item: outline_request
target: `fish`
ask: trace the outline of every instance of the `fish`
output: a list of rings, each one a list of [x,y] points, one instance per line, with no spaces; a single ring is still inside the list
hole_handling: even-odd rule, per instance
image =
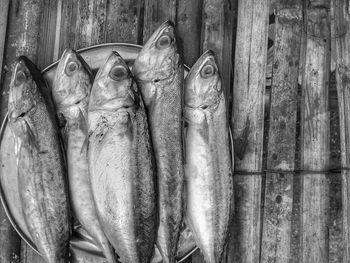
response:
[[[139,53],[134,62],[132,69],[143,98],[149,120],[150,130],[155,154],[157,170],[159,221],[156,244],[162,256],[164,263],[174,263],[176,260],[176,252],[183,215],[183,191],[184,187],[183,150],[183,137],[182,133],[183,123],[182,116],[183,96],[184,70],[179,51],[175,33],[174,24],[170,21],[166,21],[154,32]]]
[[[119,261],[123,263],[148,263],[153,255],[157,224],[157,215],[155,179],[155,164],[151,140],[148,129],[148,121],[142,100],[136,84],[129,68],[120,55],[113,51],[103,66],[99,69],[93,84],[88,107],[88,123],[89,139],[88,156],[91,182],[93,194],[99,218],[104,231],[119,257]]]
[[[196,62],[191,69],[185,80],[184,110],[184,118],[186,123],[185,142],[185,184],[187,199],[185,215],[185,222],[192,232],[197,245],[200,249],[207,263],[217,263],[221,262],[223,251],[228,238],[231,208],[231,198],[233,190],[232,171],[232,163],[230,141],[229,125],[227,120],[226,103],[219,71],[214,52],[208,49]]]
[[[52,87],[52,95],[65,144],[68,169],[68,175],[69,189],[72,208],[75,216],[84,229],[88,232],[98,246],[102,251],[109,263],[116,263],[116,256],[112,247],[104,233],[97,214],[91,187],[89,171],[87,150],[88,144],[87,112],[90,93],[92,87],[93,75],[90,68],[81,56],[72,49],[68,48],[64,52],[57,67],[55,76]]]
[[[49,263],[64,263],[68,262],[71,231],[71,221],[68,190],[66,179],[66,172],[63,154],[51,95],[38,69],[28,58],[20,56],[15,63],[10,85],[8,108],[9,126],[15,137],[15,148],[18,172],[18,188],[25,222],[35,245],[45,261]]]

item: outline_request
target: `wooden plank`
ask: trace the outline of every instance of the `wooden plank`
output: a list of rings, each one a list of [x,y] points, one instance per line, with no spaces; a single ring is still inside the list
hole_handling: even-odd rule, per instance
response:
[[[341,167],[350,167],[350,87],[350,48],[349,44],[350,38],[350,28],[349,30],[350,15],[348,10],[349,2],[344,0],[332,0],[332,7],[333,15],[332,24],[332,30],[335,43],[335,48],[336,76],[338,99],[340,130],[341,160]],[[350,171],[343,170],[341,174],[342,178],[342,207],[343,211],[342,215],[343,223],[343,249],[342,262],[346,263],[350,262],[350,201]]]
[[[78,3],[78,8],[76,28],[76,32],[74,48],[77,49],[90,46],[106,42],[105,41],[105,32],[107,12],[106,8],[107,6],[107,0],[80,0]]]
[[[5,40],[7,25],[8,16],[9,6],[9,0],[5,0],[0,2],[0,35],[2,36],[0,39],[0,80],[1,78],[2,69],[3,63],[3,59],[5,44]]]
[[[201,37],[202,23],[202,10],[203,0],[193,1],[182,0],[178,0],[177,19],[177,31],[181,49],[183,50],[183,56],[185,64],[191,67],[196,61],[200,55]]]
[[[298,89],[298,74],[302,27],[302,6],[301,1],[279,0],[276,7],[274,54],[270,113],[267,162],[267,170],[274,170],[293,171],[295,168],[295,158],[296,132]],[[263,226],[263,232],[261,258],[261,262],[289,263],[292,257],[291,250],[291,217],[293,205],[293,173],[282,173],[272,172],[266,174],[265,196]]]
[[[247,172],[260,173],[262,169],[264,110],[265,72],[266,65],[267,45],[268,23],[269,1],[261,0],[239,0],[238,5],[238,15],[236,41],[234,76],[232,117],[231,126],[233,130],[235,153],[235,163],[234,190],[235,208],[233,224],[229,245],[230,247],[227,262],[259,262],[260,246],[260,230],[261,180],[262,174],[255,174],[243,175],[242,173]],[[241,170],[241,174],[236,172]]]
[[[60,25],[57,26],[60,28],[60,35],[56,44],[58,47],[58,58],[60,57],[65,49],[69,47],[71,48],[75,48],[75,44],[77,35],[76,28],[77,20],[78,4],[79,0],[74,0],[70,1],[61,1],[61,8],[58,12],[61,16]]]
[[[228,98],[231,84],[232,70],[232,51],[233,29],[233,25],[236,13],[233,5],[231,1],[217,0],[203,0],[202,23],[201,48],[202,52],[210,49],[214,51],[216,55],[221,73],[223,85],[226,97]]]
[[[305,26],[306,30],[304,59],[305,69],[303,77],[302,88],[301,129],[301,168],[305,170],[318,171],[323,171],[329,169],[329,129],[328,87],[330,64],[330,23],[328,10],[330,2],[326,0],[322,1],[311,1],[306,9]],[[305,172],[302,176],[302,217],[301,221],[302,227],[302,256],[301,261],[312,263],[316,263],[329,262],[328,211],[329,200],[327,175],[324,173],[311,173]]]
[[[43,3],[43,9],[42,7],[43,12],[41,16],[40,27],[39,42],[40,52],[37,61],[37,65],[39,69],[42,69],[49,65],[53,60],[54,54],[56,36],[55,32],[56,26],[57,8],[58,4],[57,0],[44,0]]]
[[[105,33],[107,42],[121,42],[137,44],[142,44],[143,38],[143,22],[144,0],[109,0],[107,7],[107,22],[106,29]]]
[[[145,43],[156,29],[164,22],[167,20],[171,20],[176,24],[177,19],[176,15],[177,15],[178,0],[165,0],[161,1],[155,0],[145,0],[144,18],[143,35],[143,43]]]

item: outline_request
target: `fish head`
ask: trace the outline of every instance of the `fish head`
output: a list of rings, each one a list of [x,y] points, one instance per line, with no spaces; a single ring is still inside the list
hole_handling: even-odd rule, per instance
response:
[[[174,25],[171,21],[166,21],[153,33],[140,52],[133,65],[133,72],[138,82],[154,82],[154,83],[171,78],[175,73],[180,64],[180,56],[178,51]]]
[[[87,105],[89,95],[91,90],[92,74],[91,69],[80,55],[72,49],[69,48],[65,50],[57,67],[55,78],[53,84],[52,93],[53,99],[58,109],[78,105],[82,103],[86,103]]]
[[[10,124],[24,118],[31,112],[35,110],[37,104],[36,99],[38,95],[38,87],[33,74],[40,74],[40,72],[36,71],[31,67],[35,67],[27,58],[23,57],[19,57],[14,65],[12,78],[11,78],[9,95],[8,108],[8,113]]]
[[[99,110],[114,111],[118,110],[120,108],[128,108],[134,106],[138,103],[137,88],[132,76],[131,72],[128,66],[121,56],[117,52],[113,51],[112,53],[104,64],[99,70],[95,78],[90,97],[89,106],[89,111]]]
[[[222,95],[221,80],[215,55],[213,51],[209,50],[204,53],[197,61],[193,66],[187,76],[185,80],[185,96],[184,101],[186,107],[194,108],[198,108],[203,110],[207,110],[214,109],[218,106],[220,98]]]

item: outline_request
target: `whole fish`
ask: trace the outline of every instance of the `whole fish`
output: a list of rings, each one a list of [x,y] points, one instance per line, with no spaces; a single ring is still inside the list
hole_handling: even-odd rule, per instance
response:
[[[185,80],[185,98],[184,117],[187,125],[185,139],[186,151],[185,170],[187,201],[185,216],[186,223],[192,231],[196,242],[202,253],[207,263],[220,263],[227,237],[230,215],[232,188],[232,161],[230,152],[229,129],[226,114],[226,105],[217,64],[212,51],[206,51],[198,60],[191,69]]]
[[[177,244],[178,242],[183,211],[183,204],[182,197],[184,182],[183,160],[182,137],[182,125],[183,83],[184,74],[183,68],[178,49],[174,29],[173,22],[167,21],[160,26],[152,35],[140,52],[134,63],[133,72],[138,83],[146,107],[150,125],[151,136],[156,158],[158,187],[158,196],[159,218],[160,222],[157,235],[157,246],[163,258],[163,263],[171,263],[175,262]]]
[[[60,143],[52,100],[39,71],[33,63],[24,57],[20,57],[16,63],[10,85],[9,101],[8,108],[9,124],[16,137],[16,150],[18,170],[18,185],[25,221],[34,243],[47,263],[61,263],[68,262],[70,234],[71,230],[68,191],[65,179],[65,169],[62,149]]]
[[[88,109],[89,147],[88,151],[91,183],[95,202],[100,220],[105,233],[123,263],[148,263],[152,257],[157,224],[157,218],[155,190],[155,171],[152,148],[148,131],[147,118],[142,101],[130,71],[124,60],[114,51],[97,74],[92,89]]]
[[[88,165],[87,146],[87,138],[88,134],[87,125],[87,109],[92,83],[92,75],[91,70],[81,56],[71,49],[67,49],[63,54],[57,68],[53,84],[52,93],[54,101],[61,125],[62,131],[66,146],[66,156],[68,167],[68,177],[71,202],[73,211],[76,217],[85,230],[90,234],[107,259],[109,263],[116,263],[116,258],[113,249],[105,235],[99,222],[95,205],[92,194]]]

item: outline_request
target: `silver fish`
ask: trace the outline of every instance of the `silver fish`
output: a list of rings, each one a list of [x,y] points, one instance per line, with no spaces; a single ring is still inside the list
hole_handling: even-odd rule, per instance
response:
[[[182,137],[182,125],[183,83],[183,67],[178,50],[173,23],[167,21],[158,28],[152,35],[140,52],[134,63],[133,72],[138,83],[146,107],[149,120],[152,140],[155,153],[157,168],[158,192],[158,202],[160,222],[157,235],[157,246],[162,256],[164,263],[171,263],[175,262],[177,244],[178,242],[183,211],[183,202],[182,198],[184,182],[183,160]]]
[[[213,51],[207,51],[198,60],[191,69],[185,80],[185,99],[184,116],[187,123],[185,141],[186,147],[185,176],[187,199],[185,221],[193,233],[196,243],[202,252],[207,263],[217,263],[221,262],[222,255],[227,237],[230,215],[232,188],[232,161],[230,152],[229,129],[226,113],[226,104],[221,85],[221,80]]]
[[[87,146],[87,140],[88,132],[86,123],[88,102],[92,84],[92,75],[91,70],[81,56],[71,49],[67,49],[63,54],[57,68],[52,90],[53,97],[62,128],[63,137],[66,143],[66,152],[68,168],[68,177],[70,194],[72,207],[74,214],[82,226],[92,237],[107,259],[109,263],[116,263],[116,258],[114,251],[104,233],[98,218],[95,205],[92,194],[88,165]]]
[[[26,224],[34,242],[45,261],[49,263],[59,263],[68,262],[70,233],[71,229],[68,192],[65,180],[65,172],[63,154],[59,138],[52,100],[39,71],[31,61],[24,57],[20,57],[16,63],[10,86],[8,110],[9,114],[9,124],[16,138],[16,151],[18,171],[18,187],[24,216]]]
[[[135,83],[128,67],[118,53],[113,52],[106,62],[100,69],[95,78],[90,98],[88,110],[89,145],[88,151],[91,183],[95,202],[100,220],[105,233],[123,263],[148,263],[152,257],[157,225],[157,218],[155,190],[155,171],[152,148],[148,131],[147,119],[143,104]]]

